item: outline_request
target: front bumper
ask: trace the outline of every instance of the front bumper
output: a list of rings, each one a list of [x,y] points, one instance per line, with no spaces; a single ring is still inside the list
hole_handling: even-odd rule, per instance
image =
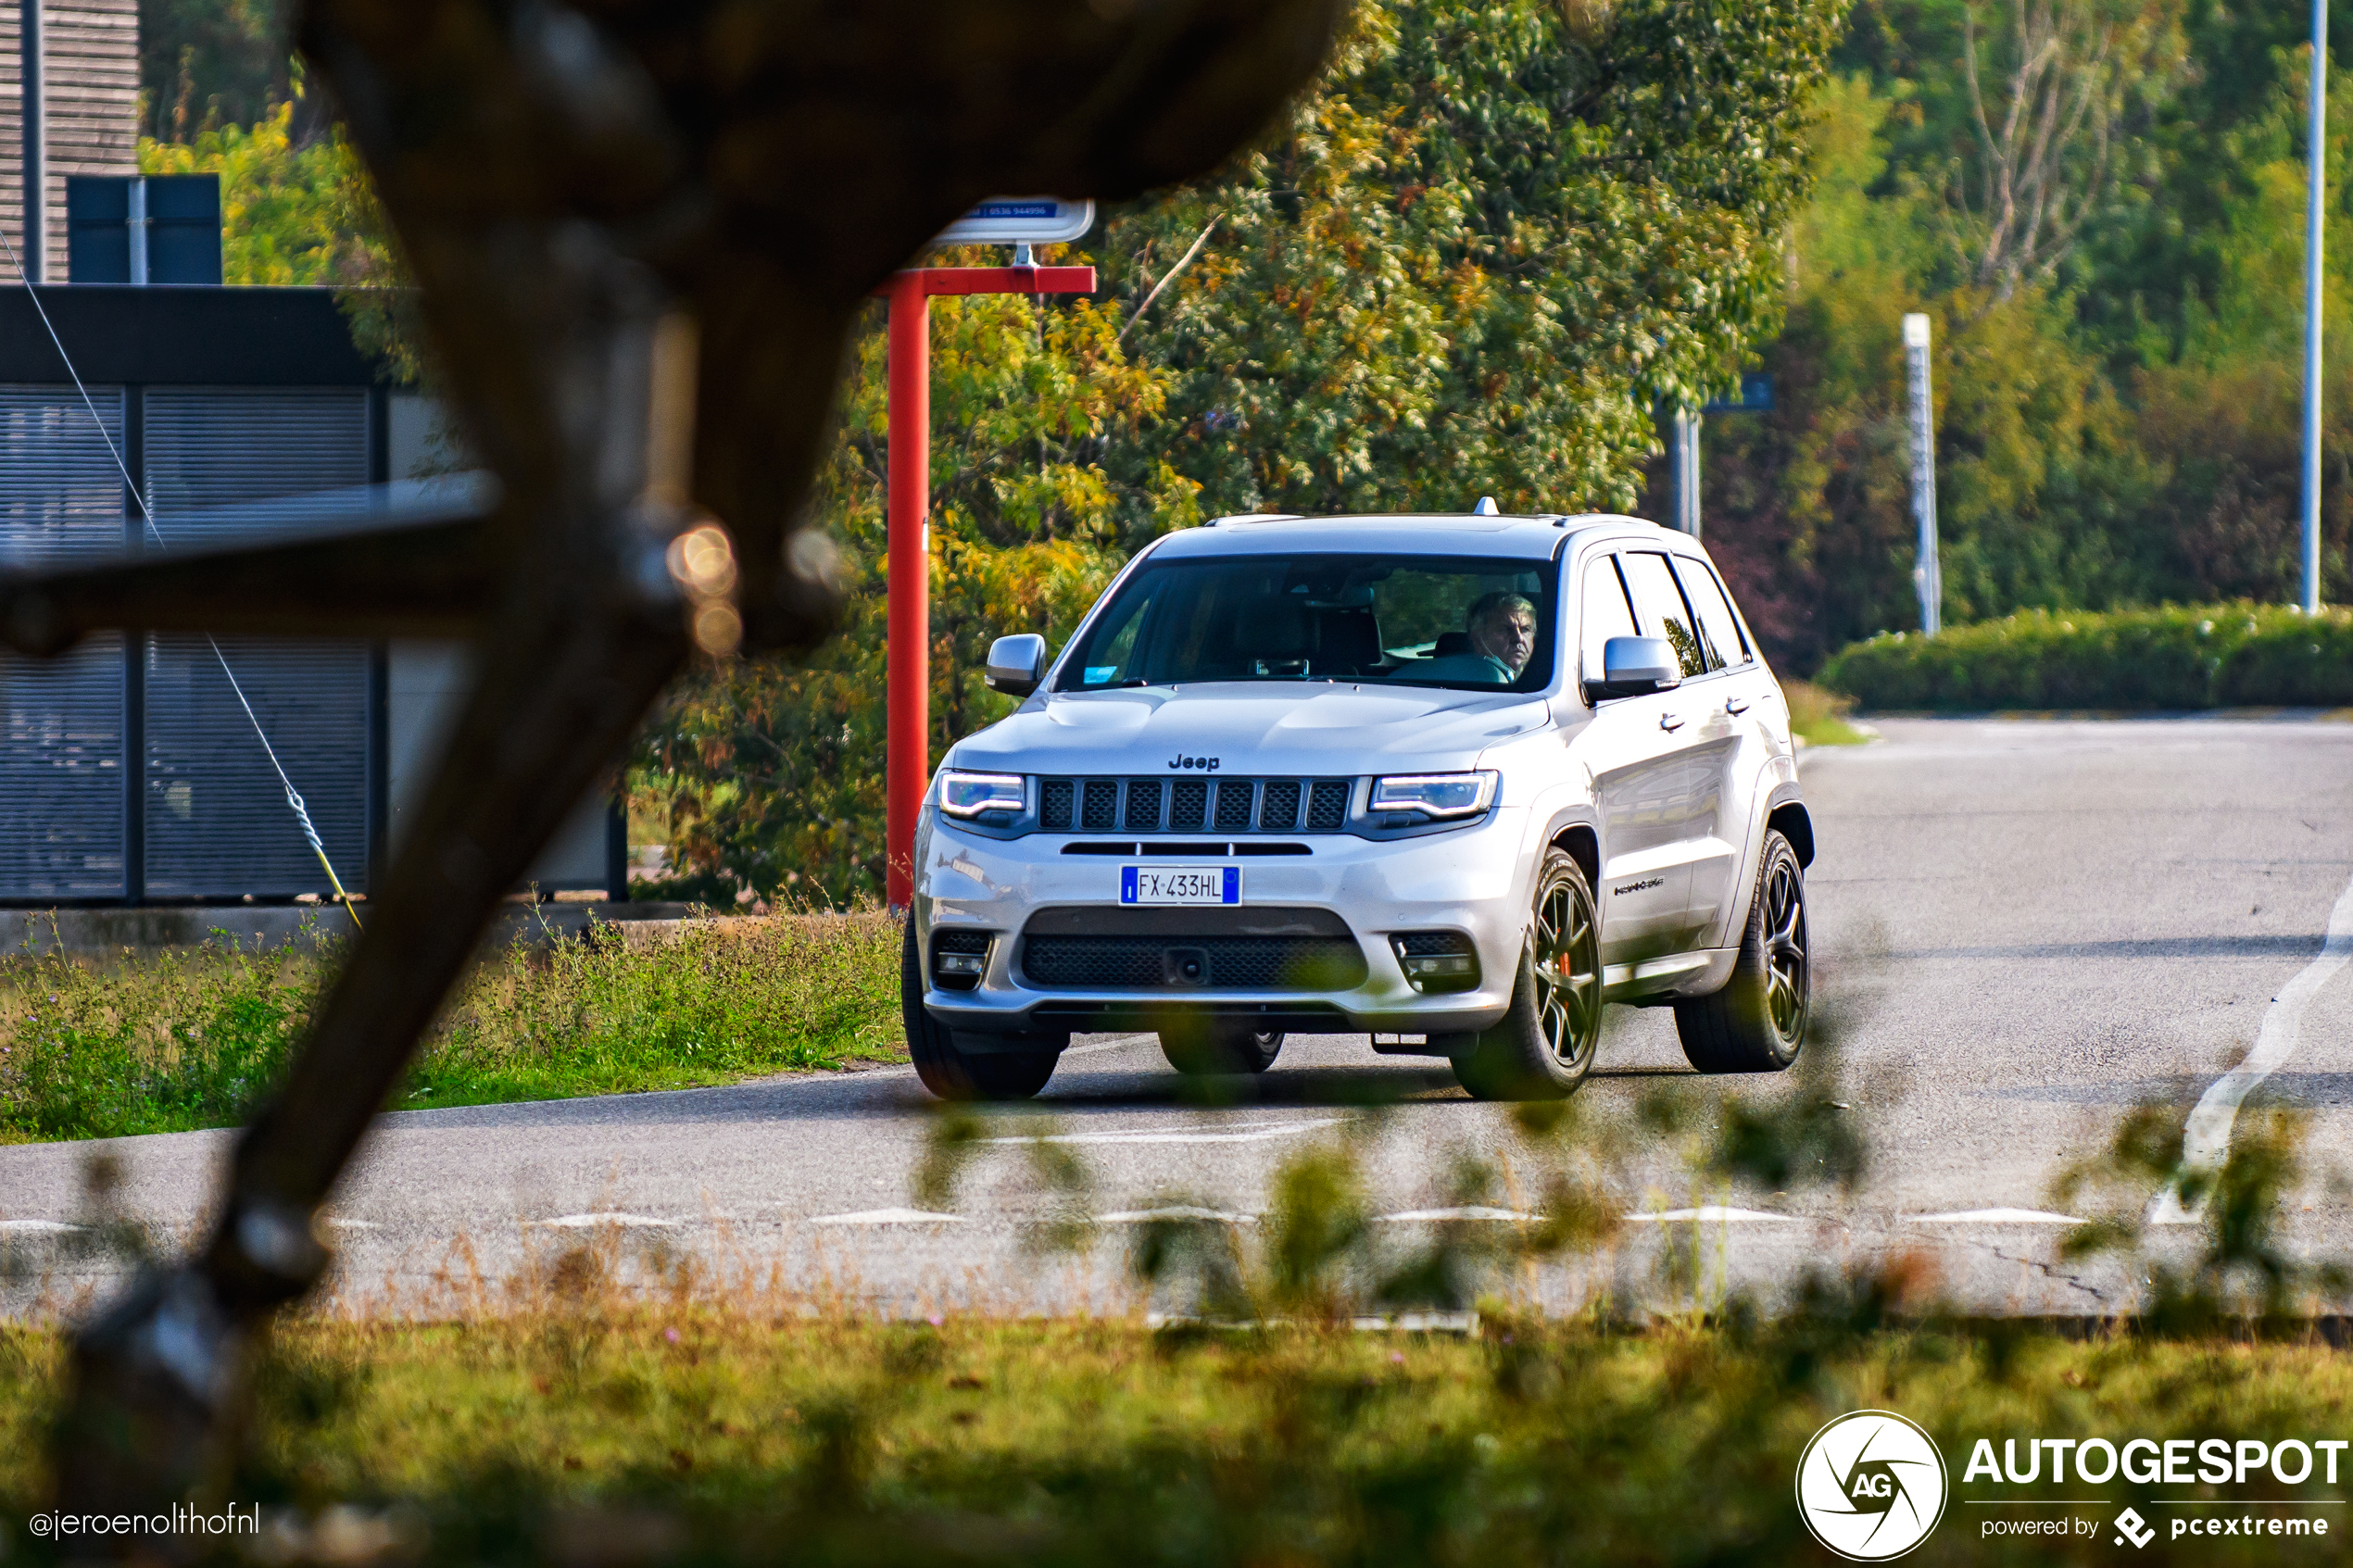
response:
[[[1174,1017],[1230,1019],[1289,1032],[1454,1036],[1493,1026],[1506,1012],[1529,926],[1525,811],[1499,807],[1475,825],[1426,836],[1378,841],[1340,834],[1307,836],[1305,855],[1220,857],[1065,855],[1067,845],[1099,842],[1104,835],[1033,834],[1010,841],[964,833],[926,806],[917,836],[914,910],[928,1012],[950,1028],[980,1034],[1151,1029]],[[1197,912],[1204,938],[1221,931],[1280,929],[1283,913],[1356,944],[1363,960],[1363,980],[1333,989],[1226,987],[1217,984],[1107,986],[1038,984],[1025,967],[1034,922],[1062,933],[1088,927],[1097,909],[1103,931],[1173,930]],[[1238,908],[1139,909],[1118,902],[1123,867],[1170,863],[1239,865],[1242,902]],[[1409,983],[1390,937],[1431,931],[1467,935],[1478,960],[1478,984],[1469,990],[1425,995]],[[934,930],[988,933],[984,970],[970,990],[941,989],[928,964]],[[1252,910],[1273,918],[1252,925]]]

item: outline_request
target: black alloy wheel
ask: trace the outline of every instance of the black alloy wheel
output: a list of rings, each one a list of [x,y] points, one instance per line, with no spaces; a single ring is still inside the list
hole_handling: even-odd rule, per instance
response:
[[[1555,848],[1546,853],[1539,873],[1530,926],[1509,1011],[1500,1022],[1479,1035],[1475,1048],[1453,1062],[1458,1081],[1474,1098],[1484,1099],[1558,1098],[1574,1092],[1590,1072],[1598,1048],[1603,1013],[1603,983],[1596,904],[1586,873],[1572,857]]]
[[[1714,995],[1675,1005],[1678,1033],[1688,1060],[1702,1073],[1780,1072],[1793,1064],[1803,1047],[1810,1009],[1810,960],[1803,867],[1782,834],[1768,830],[1735,970],[1725,986]]]

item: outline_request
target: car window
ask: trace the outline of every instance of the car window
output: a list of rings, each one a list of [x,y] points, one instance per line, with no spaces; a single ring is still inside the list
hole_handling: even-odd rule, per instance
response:
[[[1557,573],[1552,561],[1453,558],[1403,552],[1249,555],[1147,562],[1124,581],[1062,669],[1055,689],[1065,691],[1228,681],[1370,681],[1468,689],[1542,690],[1553,678]]]
[[[1674,564],[1687,598],[1696,613],[1702,639],[1712,668],[1741,665],[1752,659],[1722,586],[1707,565],[1689,558],[1677,558]]]
[[[1149,591],[1124,596],[1088,643],[1078,684],[1091,688],[1122,684],[1134,656],[1138,634],[1146,619],[1153,596]]]
[[[1639,634],[1617,570],[1611,556],[1604,555],[1591,559],[1585,566],[1581,602],[1579,641],[1582,679],[1592,683],[1604,679],[1604,646],[1611,637],[1631,637]]]
[[[1702,675],[1718,667],[1709,663],[1688,607],[1664,554],[1629,551],[1618,558],[1645,635],[1666,638],[1674,647],[1684,678]]]

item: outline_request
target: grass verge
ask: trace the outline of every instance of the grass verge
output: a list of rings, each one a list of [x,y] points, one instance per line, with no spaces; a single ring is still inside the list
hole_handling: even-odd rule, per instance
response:
[[[1338,1328],[1155,1333],[1127,1322],[884,1323],[844,1316],[774,1319],[692,1309],[551,1310],[485,1323],[407,1326],[310,1321],[289,1326],[260,1370],[248,1458],[226,1495],[312,1520],[354,1507],[408,1558],[449,1562],[1160,1563],[1666,1562],[1823,1561],[1792,1505],[1792,1478],[1809,1434],[1847,1410],[1894,1408],[1926,1427],[1945,1454],[1954,1501],[1916,1562],[2113,1559],[2108,1538],[1986,1539],[1983,1519],[2049,1516],[2053,1510],[1963,1507],[1967,1496],[2098,1498],[2102,1525],[2128,1504],[2163,1523],[2182,1498],[2340,1498],[2342,1484],[2048,1486],[1960,1485],[1974,1443],[2049,1436],[2174,1438],[2334,1435],[2353,1397],[2353,1363],[2320,1346],[2121,1338],[2087,1344],[1994,1326],[1874,1327],[1865,1300],[1768,1327],[1675,1325],[1640,1334],[1499,1318],[1472,1338],[1359,1334]],[[46,1496],[39,1441],[57,1402],[62,1350],[50,1335],[0,1330],[0,1509],[21,1517]],[[2199,1541],[2198,1560],[2332,1556],[2341,1541]]]
[[[604,925],[585,940],[510,949],[476,967],[425,1038],[394,1110],[698,1086],[766,1073],[897,1058],[902,1048],[898,1010],[899,925],[886,914],[692,921],[659,938]],[[334,945],[247,951],[222,942],[186,951],[129,954],[102,965],[27,951],[0,960],[0,1137],[15,1141],[96,1137],[239,1124],[278,1078],[342,958]]]
[[[1855,699],[1806,682],[1785,681],[1781,684],[1794,734],[1807,746],[1851,746],[1867,744],[1872,735],[1850,722],[1847,717],[1855,706]]]

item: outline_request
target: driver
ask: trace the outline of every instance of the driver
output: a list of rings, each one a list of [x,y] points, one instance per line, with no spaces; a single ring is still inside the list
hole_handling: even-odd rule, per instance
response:
[[[1470,646],[1469,652],[1447,654],[1411,667],[1416,677],[1504,685],[1517,679],[1533,655],[1538,618],[1531,599],[1512,591],[1493,591],[1474,601],[1466,616],[1466,630]]]

